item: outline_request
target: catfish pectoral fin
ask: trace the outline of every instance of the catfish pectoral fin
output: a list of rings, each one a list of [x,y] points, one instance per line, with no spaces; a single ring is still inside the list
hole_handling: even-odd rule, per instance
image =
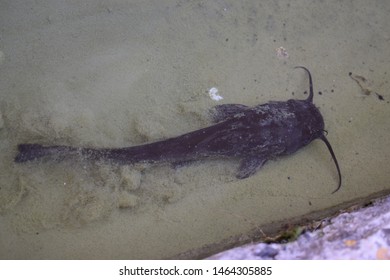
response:
[[[249,157],[245,158],[241,161],[239,169],[237,175],[236,173],[236,178],[240,179],[244,179],[256,173],[264,164],[268,159],[264,157],[256,156],[252,156],[254,157]]]
[[[235,115],[244,111],[248,109],[250,107],[240,104],[220,104],[222,105],[218,105],[214,106],[210,112],[212,119],[213,122],[215,123],[223,121],[235,116]]]

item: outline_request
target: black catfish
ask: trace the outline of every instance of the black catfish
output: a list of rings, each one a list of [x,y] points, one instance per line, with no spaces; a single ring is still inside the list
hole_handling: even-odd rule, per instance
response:
[[[327,146],[337,168],[339,180],[338,186],[333,193],[339,190],[341,186],[341,172],[336,158],[332,148],[324,134],[324,122],[321,113],[313,103],[313,87],[311,74],[307,68],[298,66],[306,71],[309,77],[310,92],[308,98],[304,100],[291,99],[287,101],[273,101],[253,107],[237,104],[226,104],[214,106],[213,115],[214,125],[179,136],[160,141],[136,146],[121,148],[82,148],[67,146],[44,146],[37,144],[22,144],[18,145],[19,154],[15,157],[15,162],[20,163],[47,156],[60,159],[70,154],[77,155],[93,160],[105,160],[120,164],[133,164],[139,162],[155,163],[162,162],[168,162],[175,163],[210,158],[224,158],[228,157],[242,159],[236,178],[243,179],[249,177],[262,167],[265,162],[278,156],[288,155],[307,145],[315,139],[321,139]]]

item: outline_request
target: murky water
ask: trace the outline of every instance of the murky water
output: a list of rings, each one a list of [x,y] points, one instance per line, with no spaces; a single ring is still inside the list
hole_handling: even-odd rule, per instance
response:
[[[326,211],[366,197],[390,192],[390,179],[388,175],[390,111],[389,79],[390,69],[390,3],[386,1],[274,1],[268,4],[263,1],[83,1],[83,5],[58,2],[27,4],[21,1],[1,1],[0,9],[0,187],[0,258],[61,258],[124,259],[190,257],[203,256],[242,241],[254,239],[310,214],[325,215]],[[69,160],[61,162],[41,161],[20,165],[13,162],[18,143],[58,144],[94,147],[114,147],[129,146],[174,136],[210,125],[208,110],[217,104],[236,103],[252,106],[274,100],[305,97],[309,82],[302,70],[292,70],[295,65],[305,65],[313,73],[315,92],[314,102],[323,114],[331,142],[342,169],[343,183],[341,191],[331,195],[337,184],[337,173],[325,145],[318,140],[294,155],[267,163],[256,175],[244,180],[234,178],[238,162],[218,160],[201,162],[175,169],[167,165],[119,167],[105,163]],[[208,93],[215,87],[223,100],[213,100]]]

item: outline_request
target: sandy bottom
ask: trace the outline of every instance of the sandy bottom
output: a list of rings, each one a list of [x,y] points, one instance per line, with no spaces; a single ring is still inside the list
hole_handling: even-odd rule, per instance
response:
[[[192,258],[204,256],[238,243],[258,238],[312,213],[320,216],[355,201],[390,192],[390,179],[388,175],[390,126],[390,49],[390,3],[385,0],[373,3],[362,0],[346,4],[341,1],[280,1],[266,5],[260,1],[103,1],[83,1],[82,7],[75,3],[54,2],[30,4],[14,1],[1,1],[0,8],[0,208],[0,259],[113,259]],[[305,65],[313,73],[315,92],[314,102],[323,114],[329,139],[339,160],[343,177],[342,190],[331,195],[337,184],[337,173],[325,145],[317,140],[292,156],[269,162],[256,175],[244,180],[234,179],[238,162],[218,160],[201,162],[175,169],[167,165],[153,166],[116,166],[104,163],[73,160],[59,162],[41,161],[24,164],[13,163],[18,143],[60,144],[89,147],[114,147],[129,146],[179,135],[209,125],[208,110],[217,104],[238,103],[253,106],[273,100],[303,99],[309,83],[302,70],[292,70],[295,65]],[[208,93],[215,87],[223,100],[213,100]]]

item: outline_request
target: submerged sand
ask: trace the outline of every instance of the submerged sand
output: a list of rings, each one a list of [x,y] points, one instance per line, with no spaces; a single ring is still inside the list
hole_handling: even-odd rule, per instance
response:
[[[388,174],[390,113],[389,78],[390,3],[384,0],[373,3],[361,0],[348,3],[337,1],[280,1],[267,4],[260,1],[97,1],[78,3],[53,2],[30,4],[23,1],[2,1],[0,5],[0,191],[0,259],[109,259],[190,258],[205,256],[232,245],[262,237],[285,225],[301,221],[303,217],[319,217],[358,201],[390,192],[390,178]],[[218,160],[202,162],[176,169],[167,165],[119,167],[107,164],[68,160],[63,162],[41,161],[20,165],[13,162],[18,143],[59,144],[94,147],[114,147],[129,146],[174,136],[209,125],[208,110],[217,104],[236,103],[252,106],[274,100],[304,97],[309,83],[303,71],[292,69],[297,65],[304,65],[312,71],[316,93],[314,101],[324,116],[328,136],[341,166],[344,184],[339,192],[331,194],[337,185],[337,173],[326,146],[318,140],[292,156],[269,162],[256,175],[242,181],[234,178],[238,162]],[[208,93],[214,87],[223,100],[213,100]]]

